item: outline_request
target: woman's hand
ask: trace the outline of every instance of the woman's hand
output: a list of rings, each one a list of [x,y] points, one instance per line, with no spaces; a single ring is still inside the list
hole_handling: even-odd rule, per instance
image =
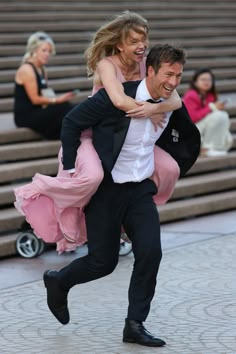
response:
[[[62,95],[61,95],[56,98],[56,103],[63,103],[69,101],[76,96],[75,95],[73,92],[74,91],[71,91],[66,93]]]
[[[218,101],[214,103],[215,107],[219,110],[224,110],[225,108],[225,103],[221,101]]]
[[[137,104],[137,108],[135,108],[126,112],[126,116],[128,117],[137,118],[149,118],[154,114],[157,112],[157,107],[154,107],[159,103],[153,104],[154,103],[136,101],[134,102]]]
[[[126,116],[132,118],[150,118],[153,124],[155,131],[157,131],[158,127],[163,128],[166,121],[166,117],[165,113],[161,112],[158,113],[157,110],[159,103],[155,103],[155,104],[147,102],[135,102],[140,106],[136,108],[126,112]]]

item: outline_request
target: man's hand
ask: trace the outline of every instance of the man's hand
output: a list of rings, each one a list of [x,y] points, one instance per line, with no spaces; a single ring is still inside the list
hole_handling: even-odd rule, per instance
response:
[[[157,113],[153,115],[152,114],[151,118],[150,118],[154,127],[155,131],[157,131],[159,125],[160,128],[164,128],[164,126],[166,122],[166,114],[164,113]]]
[[[154,103],[144,102],[140,102],[136,101],[136,103],[140,106],[136,108],[126,112],[126,116],[132,118],[150,118],[153,124],[155,131],[157,131],[158,127],[163,128],[166,121],[166,114],[164,113],[157,113],[156,114],[157,110],[158,103],[152,104]]]

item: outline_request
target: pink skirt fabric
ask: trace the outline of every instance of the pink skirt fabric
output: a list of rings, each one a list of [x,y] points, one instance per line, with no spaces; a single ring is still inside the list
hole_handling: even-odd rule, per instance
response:
[[[15,206],[25,217],[37,236],[48,243],[57,243],[57,250],[59,254],[65,251],[72,251],[87,241],[85,219],[83,209],[87,204],[92,196],[96,191],[103,178],[103,171],[100,159],[96,152],[92,143],[91,134],[84,134],[81,140],[81,144],[78,149],[75,169],[77,169],[72,178],[63,168],[61,161],[61,149],[58,156],[59,158],[59,169],[57,177],[52,177],[36,173],[31,182],[14,190],[16,199]],[[158,188],[158,193],[154,197],[154,202],[158,205],[166,203],[172,194],[180,172],[179,167],[175,160],[167,153],[159,147],[155,146],[154,156],[155,160],[155,171],[152,177]]]
[[[76,170],[72,178],[68,172],[64,171],[61,161],[61,149],[58,154],[59,164],[59,170],[56,177],[52,177],[36,173],[31,182],[14,190],[16,200],[14,204],[18,211],[25,216],[26,220],[31,226],[37,236],[46,242],[51,243],[57,243],[57,251],[60,253],[64,251],[72,251],[87,241],[85,222],[83,209],[87,204],[92,196],[96,191],[103,178],[103,169],[99,158],[94,148],[90,137],[84,135],[81,139],[81,144],[78,150],[75,168]],[[72,242],[68,242],[65,237],[71,241]]]

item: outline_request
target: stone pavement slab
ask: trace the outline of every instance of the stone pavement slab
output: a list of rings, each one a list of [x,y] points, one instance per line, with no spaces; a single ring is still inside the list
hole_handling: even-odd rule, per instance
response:
[[[179,244],[174,247],[165,248],[158,278],[156,293],[146,325],[149,330],[167,341],[166,347],[160,348],[149,348],[122,342],[122,333],[127,305],[127,289],[130,275],[132,271],[133,255],[122,257],[115,272],[107,277],[93,282],[74,287],[69,294],[69,307],[71,315],[71,322],[65,326],[60,325],[49,312],[46,305],[46,294],[42,281],[35,281],[30,283],[1,290],[0,295],[0,354],[7,354],[66,354],[150,354],[154,353],[167,354],[236,354],[236,284],[235,280],[236,266],[236,232],[221,234],[211,234],[197,241],[186,244]]]

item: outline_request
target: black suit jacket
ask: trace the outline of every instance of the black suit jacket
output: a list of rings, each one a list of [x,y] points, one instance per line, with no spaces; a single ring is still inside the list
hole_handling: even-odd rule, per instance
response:
[[[102,162],[105,171],[110,172],[114,166],[124,142],[130,122],[130,118],[125,117],[125,112],[115,108],[105,90],[101,89],[93,96],[78,105],[67,114],[63,120],[62,131],[61,135],[63,151],[63,161],[64,169],[68,170],[74,167],[78,148],[80,144],[80,138],[82,131],[92,127],[93,137],[93,144]],[[200,148],[200,135],[198,130],[195,125],[191,120],[184,105],[181,108],[173,112],[171,116],[168,124],[161,136],[157,141],[156,144],[168,152],[177,162],[180,168],[180,173],[182,177],[189,170],[196,160],[199,154]],[[140,81],[123,83],[126,94],[134,98],[136,93],[137,87]]]

